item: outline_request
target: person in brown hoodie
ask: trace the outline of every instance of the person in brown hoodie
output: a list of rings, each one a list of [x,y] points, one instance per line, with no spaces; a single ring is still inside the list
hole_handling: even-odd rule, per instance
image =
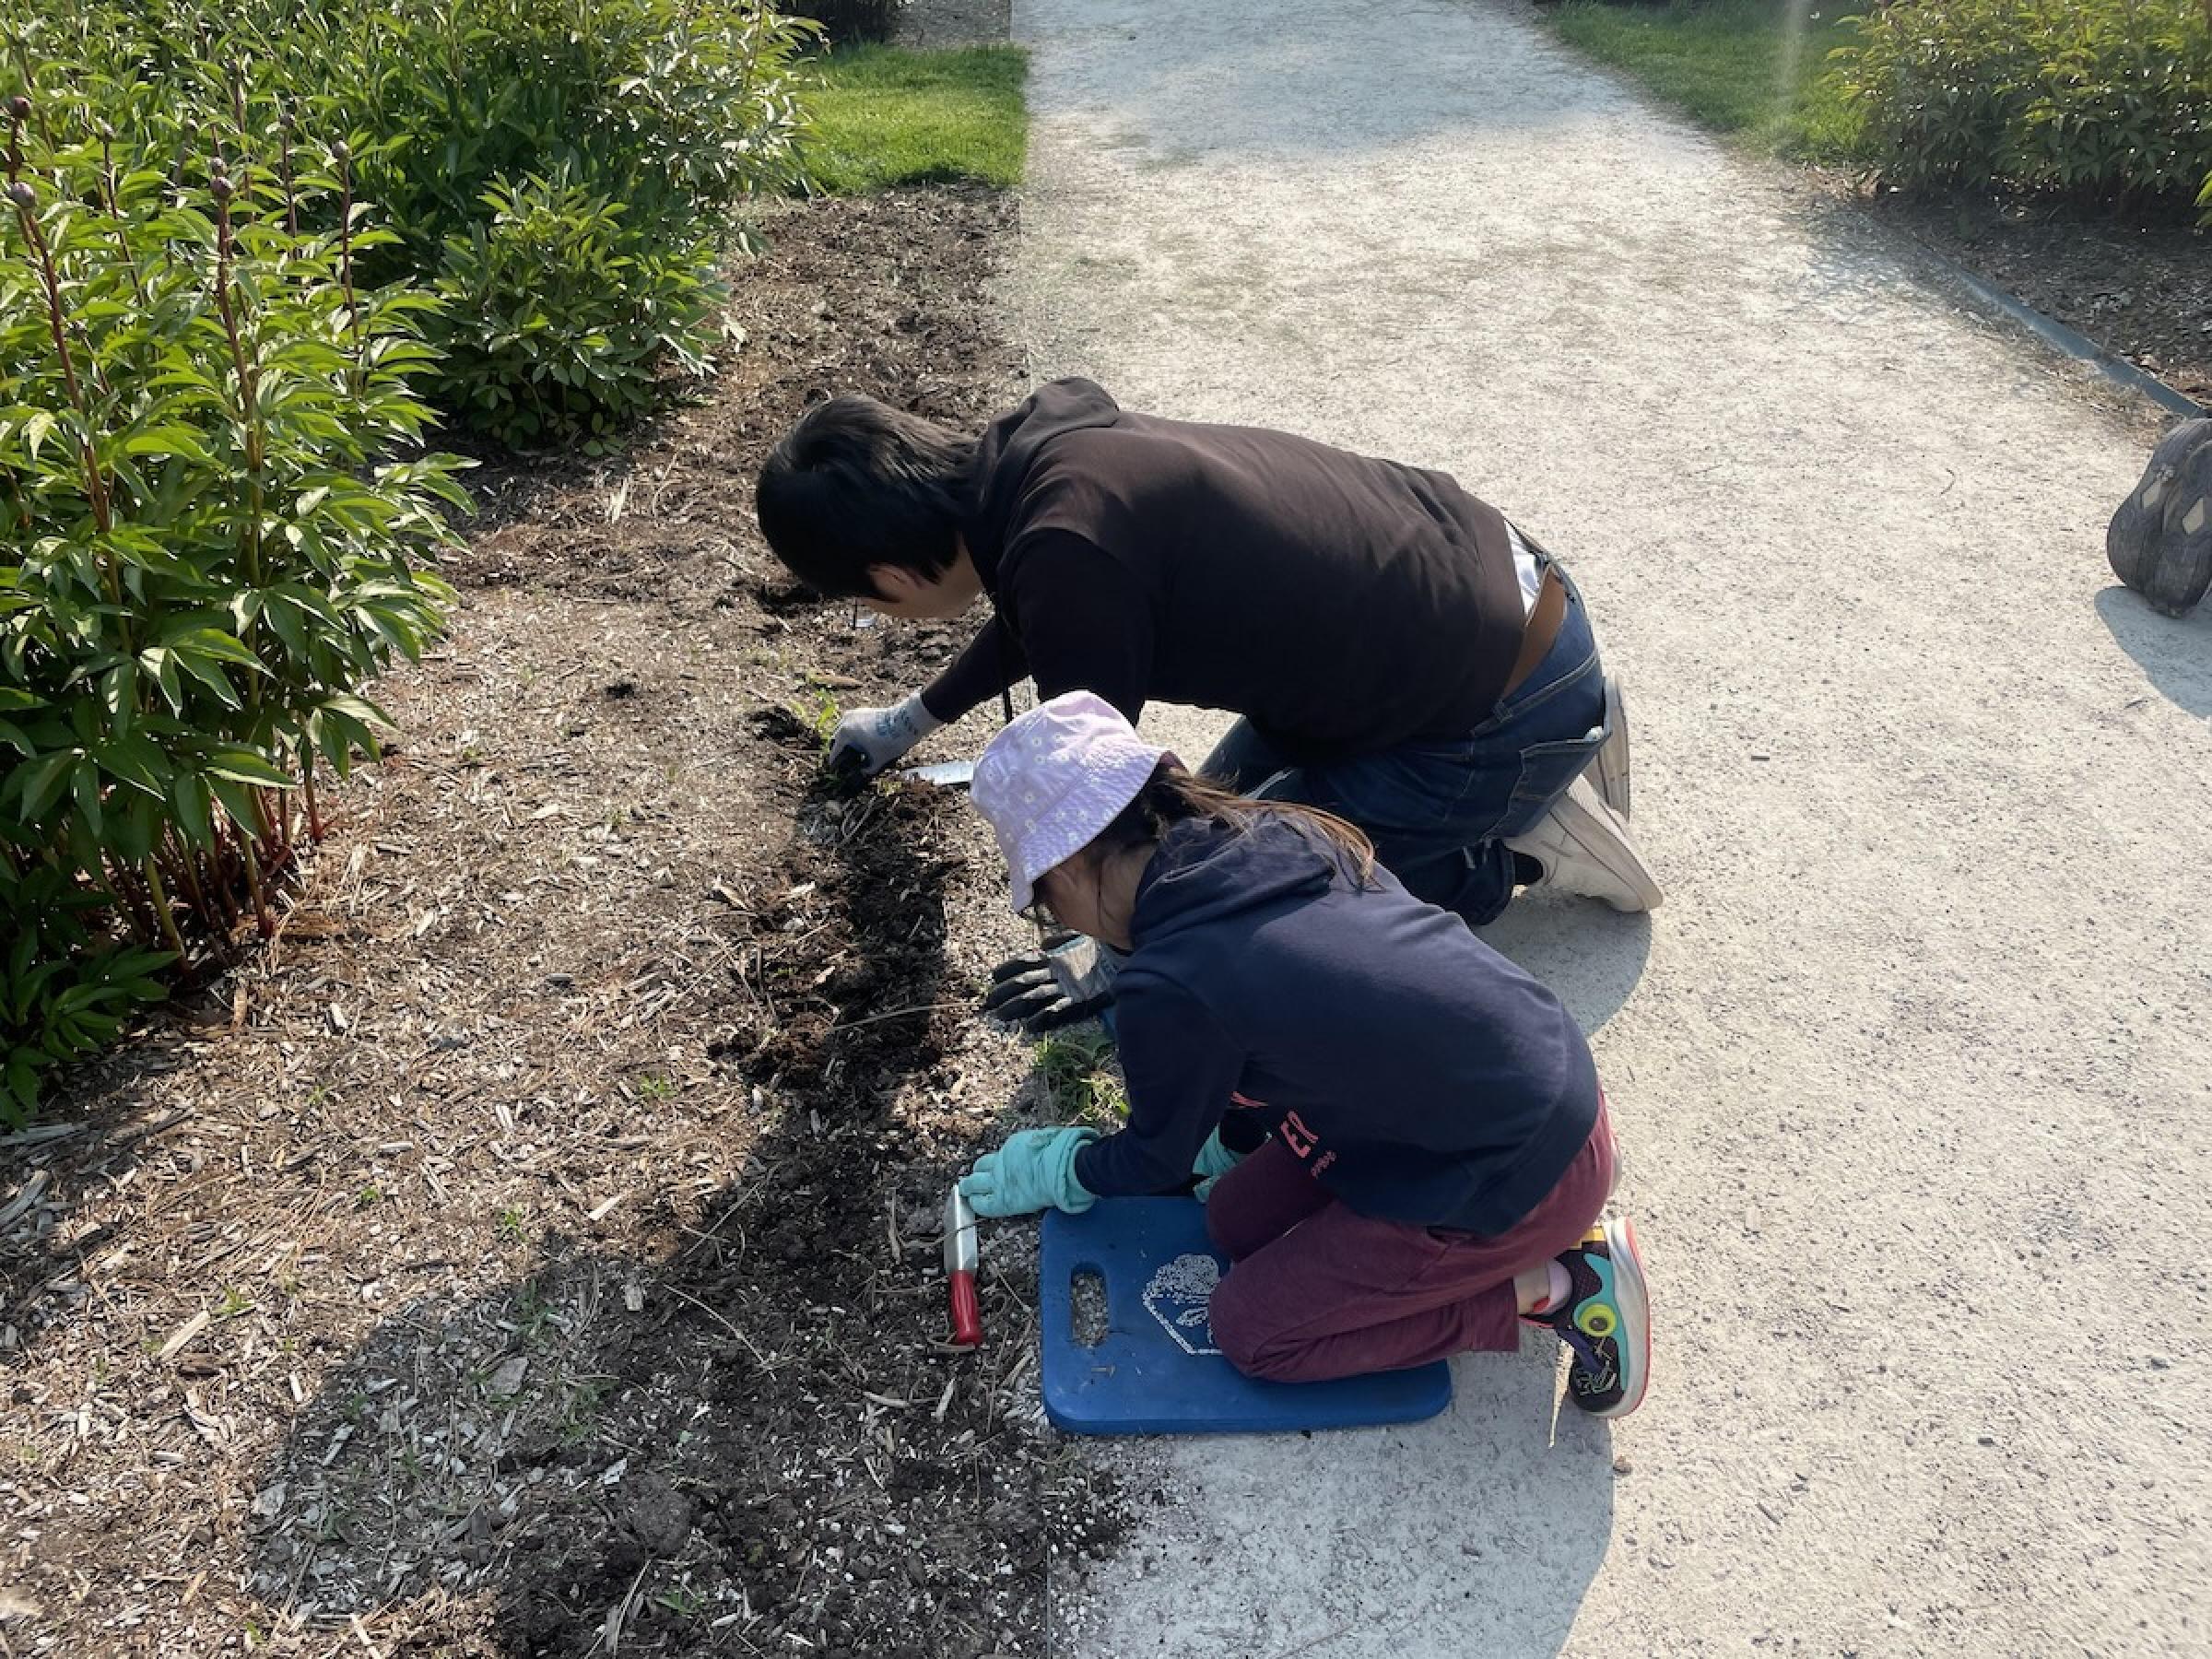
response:
[[[1630,912],[1655,907],[1662,895],[1630,838],[1627,728],[1617,685],[1605,676],[1583,596],[1555,557],[1448,476],[1265,429],[1186,422],[1128,412],[1090,381],[1053,381],[973,438],[870,399],[841,395],[810,408],[780,441],[759,476],[755,500],[763,535],[786,567],[829,599],[856,599],[887,617],[948,619],[987,595],[994,618],[944,673],[892,707],[851,710],[833,733],[830,763],[873,774],[931,732],[1033,677],[1040,700],[1077,688],[1096,693],[1135,723],[1151,700],[1229,710],[1241,717],[1198,770],[1251,795],[1314,805],[1359,826],[1407,890],[1478,925],[1496,918],[1521,887],[1548,883]],[[994,1006],[1039,1030],[1099,1010],[1102,994],[1026,958],[1006,968]]]

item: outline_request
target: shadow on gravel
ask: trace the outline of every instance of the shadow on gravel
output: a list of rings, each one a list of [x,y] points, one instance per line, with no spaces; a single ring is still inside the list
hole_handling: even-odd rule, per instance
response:
[[[65,1224],[90,1194],[115,1189],[137,1175],[146,1153],[166,1131],[192,1118],[189,1110],[159,1111],[160,1076],[180,1065],[183,1043],[164,1026],[93,1062],[75,1088],[85,1104],[81,1118],[37,1124],[0,1136],[0,1355],[33,1347],[43,1328],[76,1316],[92,1292],[87,1283],[88,1264],[124,1240],[124,1225],[115,1222],[72,1234]]]
[[[1653,918],[1648,914],[1622,914],[1591,900],[1536,889],[1518,897],[1498,921],[1478,931],[1480,938],[1553,990],[1588,1035],[1594,1035],[1626,1004],[1640,980],[1651,950]]]
[[[2184,618],[2167,618],[2153,610],[2138,594],[2116,583],[2100,591],[2094,601],[2100,615],[2118,644],[2142,666],[2158,693],[2188,713],[2212,720],[2212,600]]]

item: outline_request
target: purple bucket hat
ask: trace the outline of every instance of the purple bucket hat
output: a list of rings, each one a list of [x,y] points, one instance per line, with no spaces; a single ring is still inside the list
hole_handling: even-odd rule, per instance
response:
[[[1136,797],[1162,760],[1181,764],[1172,752],[1143,742],[1121,712],[1091,692],[1073,691],[1060,695],[1017,717],[992,739],[976,764],[971,797],[992,826],[1009,871],[1012,906],[1018,912],[1032,905],[1037,878],[1087,846]]]

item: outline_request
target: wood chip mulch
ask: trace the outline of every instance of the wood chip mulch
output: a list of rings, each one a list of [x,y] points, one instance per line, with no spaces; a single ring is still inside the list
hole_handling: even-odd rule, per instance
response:
[[[1112,1486],[1041,1424],[1035,1397],[1033,1271],[1018,1229],[988,1241],[982,1351],[947,1349],[937,1218],[950,1177],[1036,1093],[1026,1052],[971,1016],[984,967],[1022,943],[985,838],[963,801],[916,786],[826,787],[813,725],[824,705],[904,691],[959,644],[959,629],[872,628],[799,601],[757,538],[750,480],[770,441],[812,398],[854,389],[967,422],[1015,400],[1018,367],[984,298],[1010,207],[989,194],[924,192],[780,213],[771,256],[735,274],[742,344],[707,402],[669,417],[620,460],[487,473],[483,524],[452,569],[465,601],[443,647],[379,689],[405,732],[397,754],[348,786],[276,944],[90,1070],[38,1126],[0,1142],[1,1654],[809,1654],[919,1659],[1041,1653],[1046,1566],[1110,1546],[1123,1522]]]

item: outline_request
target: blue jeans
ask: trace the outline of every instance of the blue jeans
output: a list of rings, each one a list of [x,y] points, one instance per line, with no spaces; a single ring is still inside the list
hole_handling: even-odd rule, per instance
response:
[[[1289,764],[1242,718],[1232,726],[1199,770],[1249,796],[1311,804],[1353,822],[1372,839],[1380,860],[1411,893],[1481,926],[1502,913],[1516,887],[1513,859],[1503,840],[1533,830],[1593,759],[1606,738],[1606,702],[1600,661],[1583,597],[1564,570],[1553,564],[1566,586],[1568,606],[1553,644],[1526,679],[1498,703],[1490,716],[1462,738],[1408,742],[1376,753],[1313,765]]]

